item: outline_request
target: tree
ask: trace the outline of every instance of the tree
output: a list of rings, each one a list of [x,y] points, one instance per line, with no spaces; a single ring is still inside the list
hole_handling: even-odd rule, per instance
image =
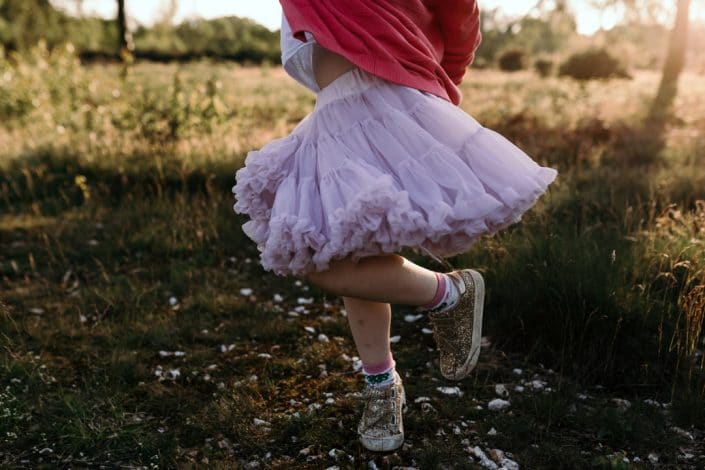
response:
[[[677,0],[677,10],[675,23],[670,37],[668,53],[665,62],[662,76],[657,95],[651,107],[650,116],[653,119],[658,119],[668,114],[677,93],[678,80],[685,64],[689,23],[689,16],[691,0]]]
[[[118,10],[117,20],[118,26],[118,35],[120,55],[125,62],[129,62],[132,56],[134,49],[134,44],[127,24],[125,8],[125,0],[117,0]]]
[[[692,0],[677,0],[676,9],[676,19],[670,36],[664,68],[657,95],[651,106],[650,115],[651,120],[660,120],[669,113],[677,92],[678,82],[679,77],[684,67],[687,48],[690,6]],[[629,16],[644,21],[644,13],[652,22],[663,13],[664,2],[653,0],[594,0],[590,2],[593,6],[603,8],[618,5],[624,5]]]

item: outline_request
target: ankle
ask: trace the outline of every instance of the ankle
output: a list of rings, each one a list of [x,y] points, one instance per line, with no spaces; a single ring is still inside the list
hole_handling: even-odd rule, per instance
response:
[[[391,352],[390,352],[383,362],[375,364],[363,364],[363,373],[365,377],[366,384],[370,387],[377,387],[387,385],[393,382],[394,378],[395,364]]]
[[[440,312],[445,311],[453,307],[458,301],[462,292],[461,291],[461,287],[451,275],[440,273],[435,273],[438,282],[436,292],[431,302],[418,308],[422,311],[429,312]]]

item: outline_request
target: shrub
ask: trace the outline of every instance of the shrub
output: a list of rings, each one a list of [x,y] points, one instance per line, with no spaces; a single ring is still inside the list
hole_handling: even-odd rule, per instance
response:
[[[571,55],[560,67],[559,76],[568,76],[578,80],[602,79],[615,78],[626,78],[631,79],[622,62],[603,48],[591,48]]]
[[[473,68],[478,69],[487,69],[490,65],[487,60],[483,57],[476,56],[473,61],[471,65]]]
[[[512,48],[506,50],[500,54],[498,61],[499,66],[501,70],[510,72],[522,70],[527,68],[527,54],[525,50],[520,48]]]
[[[543,58],[535,61],[534,65],[535,69],[542,78],[546,78],[553,74],[554,66],[554,62],[550,59]]]

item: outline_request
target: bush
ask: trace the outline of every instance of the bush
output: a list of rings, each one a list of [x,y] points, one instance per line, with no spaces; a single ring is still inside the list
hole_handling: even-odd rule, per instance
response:
[[[499,66],[501,70],[510,72],[522,70],[527,68],[527,53],[524,49],[518,48],[512,48],[506,50],[500,54],[498,61]]]
[[[471,65],[473,68],[478,69],[487,69],[490,65],[490,63],[483,57],[476,56],[473,61]]]
[[[39,44],[22,53],[12,52],[9,58],[4,58],[4,53],[0,54],[0,121],[5,127],[22,126],[38,112],[44,112],[48,109],[53,109],[52,119],[66,123],[76,114],[89,93],[89,82],[76,56],[74,48],[70,43],[50,51],[45,42],[40,40]],[[45,117],[50,114],[44,113]]]
[[[578,80],[602,79],[615,78],[631,78],[623,64],[618,59],[603,48],[592,48],[571,55],[560,67],[559,76],[568,76]]]
[[[542,58],[544,59],[539,59],[535,61],[534,65],[535,69],[542,78],[546,78],[553,74],[554,64],[553,60]]]

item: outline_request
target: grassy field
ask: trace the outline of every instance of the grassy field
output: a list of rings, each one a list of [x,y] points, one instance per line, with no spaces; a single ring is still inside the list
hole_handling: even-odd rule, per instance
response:
[[[705,375],[702,328],[705,311],[705,79],[692,73],[683,77],[673,119],[661,125],[643,123],[659,77],[653,72],[635,72],[635,80],[581,83],[520,73],[472,71],[463,85],[463,108],[487,126],[504,133],[538,161],[559,169],[559,180],[521,224],[480,243],[451,263],[476,267],[485,274],[488,285],[484,349],[476,372],[460,384],[444,382],[437,370],[437,353],[424,321],[411,322],[399,308],[393,318],[394,352],[411,402],[405,418],[406,443],[399,452],[378,455],[365,451],[355,440],[362,382],[341,302],[304,283],[266,273],[258,266],[256,249],[239,229],[244,220],[233,214],[231,187],[247,152],[289,132],[312,108],[315,98],[278,69],[202,63],[185,66],[139,64],[124,76],[119,66],[81,67],[70,52],[37,52],[18,63],[0,58],[0,466],[17,467],[93,466],[154,468],[202,466],[258,468],[478,468],[492,460],[513,469],[510,459],[523,468],[701,468],[705,463]],[[497,397],[509,401],[509,407],[496,411],[488,404]]]

